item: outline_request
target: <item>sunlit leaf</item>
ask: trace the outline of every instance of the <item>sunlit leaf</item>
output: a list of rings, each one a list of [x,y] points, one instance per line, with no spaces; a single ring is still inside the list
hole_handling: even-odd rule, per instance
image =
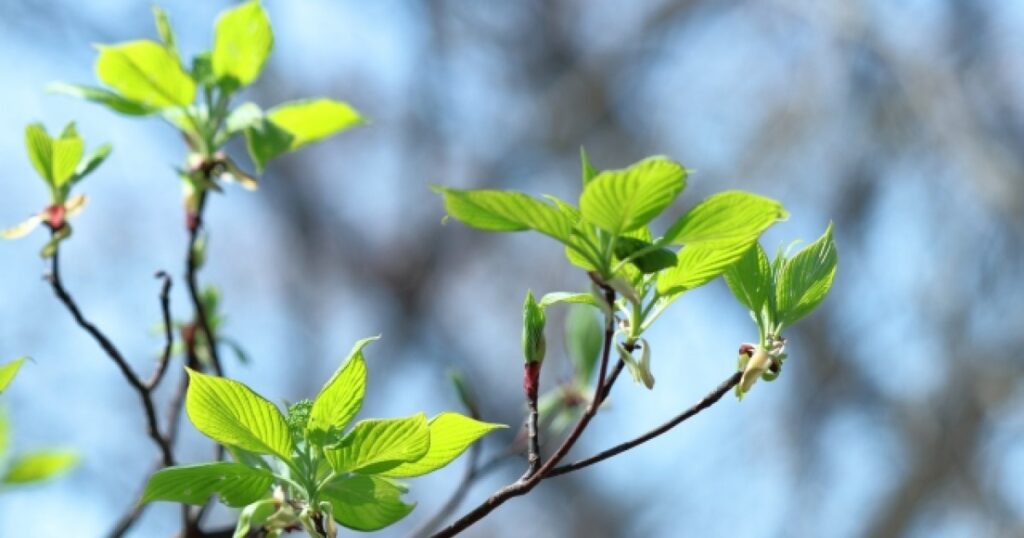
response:
[[[321,496],[332,505],[333,516],[338,523],[351,529],[362,531],[375,531],[388,526],[400,520],[409,514],[416,505],[402,503],[401,496],[406,492],[405,488],[390,480],[376,476],[358,475],[341,476],[327,484],[321,491]]]
[[[353,346],[346,361],[323,387],[314,401],[307,424],[310,440],[319,444],[325,443],[328,439],[342,430],[360,410],[365,393],[367,372],[363,351],[366,345],[380,338],[376,336],[360,340]]]
[[[199,431],[221,444],[236,446],[257,454],[272,454],[284,459],[290,458],[292,448],[292,440],[284,417],[275,405],[237,381],[208,375],[189,369],[189,385],[186,398],[186,410],[190,419]]]
[[[41,451],[21,455],[15,458],[10,464],[0,482],[8,484],[22,484],[46,480],[68,470],[77,463],[78,457],[75,453],[67,451]]]
[[[228,80],[233,87],[250,85],[259,75],[274,42],[269,20],[265,11],[258,1],[254,0],[222,12],[216,23],[214,45],[211,57],[213,72],[217,78]]]
[[[838,256],[833,239],[831,222],[824,234],[817,240],[803,249],[796,255],[785,262],[777,279],[776,302],[780,323],[789,326],[815,309],[824,299],[831,287],[837,267]]]
[[[430,446],[426,454],[417,461],[400,465],[383,473],[384,476],[399,477],[410,477],[423,475],[444,467],[460,455],[473,443],[490,432],[508,426],[483,422],[455,413],[447,412],[434,417],[430,422]]]
[[[407,418],[366,420],[358,422],[337,446],[326,451],[326,456],[335,472],[354,472],[368,474],[376,474],[396,467],[401,464],[418,460],[426,454],[430,444],[430,432],[425,415],[421,413]]]
[[[161,108],[175,106],[186,106],[194,101],[196,89],[195,82],[181,67],[176,57],[161,44],[146,40],[140,40],[115,45],[99,47],[100,53],[96,63],[96,70],[98,78],[126,98],[147,107]]]
[[[222,502],[228,506],[239,507],[255,502],[268,494],[274,477],[267,471],[238,463],[228,462],[217,462],[164,468],[153,474],[146,485],[141,502],[166,501],[196,505],[204,505],[213,494],[219,495]]]
[[[580,198],[580,209],[584,219],[615,235],[630,231],[647,224],[672,203],[685,186],[686,170],[678,164],[662,157],[649,157],[625,169],[600,172],[586,187]]]

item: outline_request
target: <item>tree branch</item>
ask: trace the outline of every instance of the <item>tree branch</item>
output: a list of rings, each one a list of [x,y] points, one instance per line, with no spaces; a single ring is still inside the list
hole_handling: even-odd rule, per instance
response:
[[[199,195],[197,208],[194,214],[190,216],[188,224],[189,235],[188,248],[186,259],[186,280],[194,312],[195,319],[205,336],[211,359],[214,373],[219,376],[223,375],[222,365],[218,354],[216,338],[206,314],[202,301],[201,293],[198,283],[198,271],[201,264],[198,256],[197,249],[204,220],[204,211],[208,195],[205,189]]]

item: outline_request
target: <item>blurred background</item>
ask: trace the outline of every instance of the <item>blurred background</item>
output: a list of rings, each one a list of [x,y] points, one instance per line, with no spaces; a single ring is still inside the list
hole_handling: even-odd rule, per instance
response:
[[[741,404],[733,396],[658,440],[583,472],[548,481],[528,496],[510,501],[466,536],[868,536],[957,537],[1024,536],[1024,255],[1024,3],[993,0],[539,1],[266,1],[277,39],[267,70],[245,97],[265,106],[310,95],[350,101],[373,122],[271,163],[256,194],[230,188],[209,205],[210,252],[202,280],[220,286],[229,320],[223,332],[244,343],[252,363],[227,360],[227,372],[277,402],[313,396],[356,339],[382,332],[383,340],[367,349],[371,385],[362,417],[461,409],[445,374],[451,366],[462,370],[480,396],[484,419],[518,425],[522,411],[519,335],[523,293],[588,289],[589,282],[548,238],[523,234],[492,235],[441,222],[443,205],[427,184],[514,189],[575,199],[579,188],[578,149],[584,144],[598,168],[618,168],[651,154],[666,154],[695,170],[671,217],[714,192],[739,187],[781,200],[793,215],[761,238],[769,252],[796,239],[813,240],[834,220],[841,267],[824,306],[788,334],[790,359],[779,381],[759,384]],[[185,243],[175,166],[183,160],[182,141],[161,121],[119,118],[98,106],[43,92],[50,81],[92,83],[93,44],[155,37],[148,1],[0,1],[0,103],[0,224],[11,225],[43,207],[46,193],[24,154],[23,125],[40,120],[53,132],[74,118],[89,147],[112,141],[116,151],[83,188],[92,200],[63,249],[64,279],[86,312],[148,373],[160,348],[157,269],[176,275],[172,309],[182,320],[190,315],[182,277]],[[0,360],[33,356],[2,400],[12,423],[15,449],[74,446],[85,459],[69,476],[31,488],[0,492],[0,536],[101,536],[131,503],[156,457],[137,398],[111,363],[51,295],[38,254],[45,233],[0,246]],[[688,407],[733,372],[738,344],[756,338],[756,328],[719,280],[678,300],[651,333],[656,387],[650,392],[624,378],[572,455],[583,456],[635,435]],[[230,3],[169,1],[165,5],[187,56],[209,47],[214,16]],[[442,504],[464,471],[461,459],[442,472],[412,481],[413,515],[380,535],[404,536]],[[131,536],[170,536],[179,526],[176,506],[153,505]],[[546,382],[569,376],[561,344],[561,309],[550,323]],[[463,510],[522,473],[515,460],[472,489]],[[184,461],[208,460],[212,447],[186,421],[178,451]],[[487,439],[483,456],[500,452],[515,432]],[[215,512],[213,525],[231,523],[231,513]]]

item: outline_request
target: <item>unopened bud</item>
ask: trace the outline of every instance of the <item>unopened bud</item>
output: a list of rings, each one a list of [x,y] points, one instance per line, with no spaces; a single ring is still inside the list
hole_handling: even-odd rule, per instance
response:
[[[528,291],[523,308],[523,321],[522,344],[525,363],[542,363],[544,359],[546,350],[546,343],[544,331],[546,321],[544,310],[535,300],[532,292]]]

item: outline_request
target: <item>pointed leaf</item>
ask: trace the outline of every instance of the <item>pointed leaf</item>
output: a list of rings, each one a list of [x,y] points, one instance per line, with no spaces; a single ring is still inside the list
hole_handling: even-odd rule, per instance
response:
[[[723,273],[727,268],[735,264],[750,248],[750,242],[713,242],[692,244],[685,247],[677,254],[677,264],[658,275],[657,287],[659,294],[666,295],[678,293],[699,287],[713,280]]]
[[[384,476],[397,477],[412,477],[430,473],[447,465],[461,454],[473,443],[493,430],[508,427],[504,425],[482,422],[456,413],[446,412],[434,417],[430,422],[430,447],[426,454],[417,461],[400,465],[383,473]]]
[[[580,199],[580,209],[584,219],[615,235],[630,231],[647,224],[672,203],[685,186],[686,171],[681,165],[661,157],[650,157],[625,169],[600,172],[585,188]]]
[[[247,148],[258,169],[262,170],[269,160],[281,154],[327,137],[359,124],[363,121],[358,112],[345,103],[324,98],[286,103],[271,109],[262,121],[246,129]]]
[[[142,504],[154,501],[167,501],[195,505],[204,505],[212,495],[217,494],[225,505],[233,507],[241,507],[259,500],[269,494],[275,477],[267,471],[232,462],[216,462],[165,468],[158,471],[151,476],[146,486],[141,500]]]
[[[365,392],[367,371],[362,351],[365,346],[380,338],[376,336],[359,340],[353,347],[346,361],[323,387],[313,404],[307,425],[310,440],[317,444],[324,444],[334,435],[340,432],[360,410]]]
[[[186,400],[186,408],[189,418],[200,432],[222,444],[236,446],[257,454],[272,454],[286,460],[291,456],[292,442],[286,421],[276,406],[241,383],[232,380],[206,375],[187,368],[190,380]]]
[[[75,130],[73,122],[65,128],[65,132],[59,138],[52,140],[52,173],[51,177],[54,185],[58,188],[63,187],[74,175],[84,152],[84,143]]]
[[[337,478],[321,489],[321,497],[331,504],[334,518],[340,524],[351,529],[362,531],[375,531],[388,526],[400,520],[409,514],[416,506],[402,502],[401,496],[406,492],[405,488],[390,480],[375,476],[354,475]]]
[[[91,173],[102,164],[112,151],[112,146],[109,144],[104,144],[97,148],[84,159],[80,163],[74,173],[75,182]]]
[[[222,12],[216,23],[212,63],[213,72],[217,78],[227,80],[234,87],[246,86],[252,83],[259,75],[273,44],[273,35],[267,14],[258,1],[254,0]]]
[[[45,480],[53,477],[73,467],[78,461],[77,455],[67,451],[42,451],[22,455],[14,459],[0,482],[7,484],[22,484]]]
[[[544,295],[538,303],[540,307],[545,308],[557,303],[578,304],[585,304],[593,306],[598,306],[598,302],[592,293],[552,292]]]
[[[817,240],[802,250],[794,257],[786,261],[778,278],[776,292],[776,305],[779,315],[779,321],[784,325],[789,326],[815,309],[824,299],[831,287],[837,267],[838,256],[833,239],[831,222],[824,234]]]
[[[448,214],[467,225],[481,230],[505,232],[533,229],[566,243],[573,227],[572,221],[558,209],[522,193],[511,191],[485,190],[462,190],[435,186],[433,190],[443,195]]]
[[[665,239],[678,244],[691,244],[701,242],[716,241],[735,242],[757,237],[773,224],[789,216],[781,204],[774,200],[742,191],[726,191],[712,196],[703,201],[680,218],[665,234]]]
[[[62,93],[74,97],[101,104],[113,110],[122,114],[136,116],[143,116],[153,114],[157,109],[128,99],[116,93],[106,89],[81,85],[75,85],[57,82],[47,86],[47,92]]]
[[[353,472],[367,474],[377,474],[404,463],[418,460],[426,454],[430,445],[430,432],[425,415],[421,413],[410,417],[393,419],[376,419],[360,421],[342,440],[337,447],[326,451],[326,456],[333,469],[339,473]]]
[[[160,6],[153,4],[151,7],[154,19],[154,23],[161,40],[168,51],[177,57],[176,41],[173,32],[167,13]]]
[[[1,395],[11,382],[26,359],[22,357],[0,365],[0,393]]]
[[[32,163],[37,172],[48,184],[53,185],[53,155],[52,140],[42,125],[37,123],[26,126],[26,146],[27,152]]]
[[[582,145],[580,151],[581,173],[582,187],[586,188],[589,183],[599,174],[599,171],[593,166],[585,149]]]
[[[160,44],[152,41],[140,40],[109,46],[99,46],[100,54],[96,62],[96,73],[100,80],[120,93],[123,97],[148,107],[160,108],[189,105],[195,98],[196,86],[191,77],[183,70],[176,57]]]
[[[773,292],[772,275],[770,263],[764,250],[759,243],[755,243],[740,259],[726,270],[724,274],[725,280],[735,297],[752,312],[759,314]]]

